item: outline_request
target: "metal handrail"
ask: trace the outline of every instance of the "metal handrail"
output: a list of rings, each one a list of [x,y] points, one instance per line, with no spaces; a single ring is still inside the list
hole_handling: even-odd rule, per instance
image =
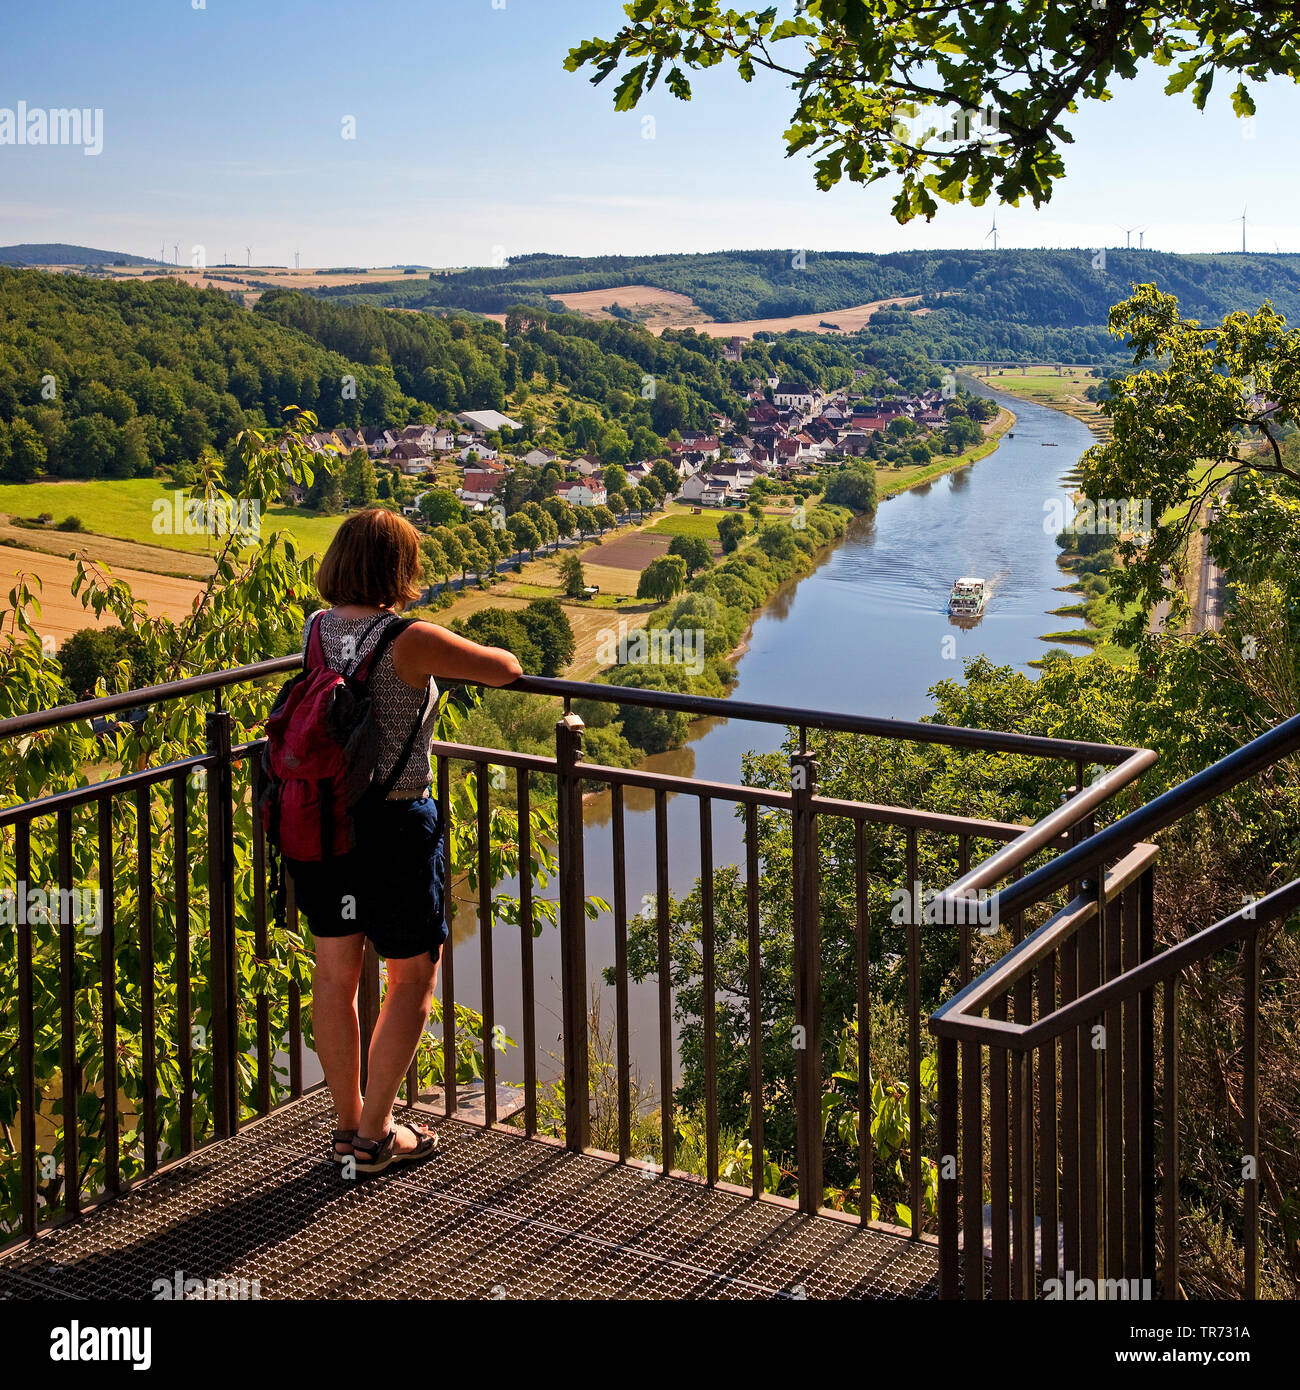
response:
[[[1008,1031],[1019,1036],[1007,1038],[1004,1044],[1015,1050],[1031,1050],[1100,1015],[1179,974],[1185,968],[1257,931],[1261,927],[1300,908],[1300,877],[1170,947],[1028,1025],[1007,1024]]]
[[[798,708],[554,678],[523,676],[505,689],[557,697],[569,701],[585,699],[676,711],[699,717],[713,717],[848,733],[1075,761],[1087,759],[1112,765],[1147,751],[1079,740],[971,729],[962,726],[805,710]],[[0,720],[0,738],[33,733],[75,721],[99,717],[292,672],[301,666],[301,656],[297,654],[246,666],[11,717]],[[465,682],[449,681],[444,685],[461,685]]]
[[[1233,751],[1200,772],[1111,824],[1001,891],[996,899],[999,919],[1008,919],[1067,883],[1083,878],[1100,863],[1123,853],[1213,799],[1300,750],[1300,715],[1296,715]],[[949,887],[938,899],[944,911],[956,911],[959,901],[1008,872],[1001,861],[1012,861],[1020,840],[1009,845]],[[1035,826],[1035,832],[1050,825],[1070,803]]]

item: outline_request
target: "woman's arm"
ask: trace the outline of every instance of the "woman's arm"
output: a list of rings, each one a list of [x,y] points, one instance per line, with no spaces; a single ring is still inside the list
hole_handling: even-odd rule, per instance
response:
[[[507,686],[522,674],[522,668],[517,658],[508,650],[481,645],[434,624],[421,621],[416,623],[401,634],[393,644],[393,666],[400,680],[416,688],[425,685],[430,677],[462,681],[494,687]]]

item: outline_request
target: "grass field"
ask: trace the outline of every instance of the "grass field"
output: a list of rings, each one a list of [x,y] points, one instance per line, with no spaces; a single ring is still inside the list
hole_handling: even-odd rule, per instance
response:
[[[673,537],[681,535],[715,542],[718,537],[718,525],[723,516],[729,513],[723,510],[711,509],[696,515],[689,511],[680,511],[664,517],[648,529],[653,534]]]
[[[0,485],[0,514],[30,519],[48,511],[58,523],[73,515],[80,518],[88,535],[69,533],[68,551],[95,537],[111,537],[158,549],[208,555],[217,550],[221,538],[203,535],[159,534],[154,531],[155,503],[171,502],[174,489],[162,481],[144,478],[127,480],[66,481]],[[336,516],[322,516],[312,511],[286,507],[274,507],[262,521],[263,529],[290,531],[301,549],[312,554],[323,554],[343,518]]]
[[[988,377],[978,376],[991,386],[1022,398],[1060,410],[1075,417],[1085,424],[1101,442],[1110,438],[1111,423],[1083,393],[1091,386],[1097,385],[1100,379],[1092,376],[1092,368],[1062,366],[1059,373],[1054,366],[1034,365],[1023,371],[1008,368],[1000,372],[996,370]]]

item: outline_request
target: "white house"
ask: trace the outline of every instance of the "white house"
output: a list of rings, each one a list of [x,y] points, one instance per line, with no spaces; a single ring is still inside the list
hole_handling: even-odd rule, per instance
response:
[[[468,464],[473,457],[479,461],[493,460],[499,458],[499,451],[480,441],[468,445],[461,450],[458,457],[461,462]]]
[[[555,485],[555,495],[577,506],[603,506],[607,504],[607,491],[603,483],[581,482]]]
[[[523,457],[523,464],[540,468],[550,463],[559,462],[559,455],[553,451],[545,448],[535,448]]]

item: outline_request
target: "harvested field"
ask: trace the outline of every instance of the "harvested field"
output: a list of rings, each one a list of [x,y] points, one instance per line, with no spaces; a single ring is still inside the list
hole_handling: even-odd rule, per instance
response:
[[[75,632],[86,627],[107,627],[116,625],[116,620],[107,614],[99,618],[69,591],[76,574],[76,562],[66,557],[0,547],[0,580],[6,600],[17,574],[23,572],[42,581],[39,597],[42,611],[33,621],[40,634],[60,643]],[[144,601],[151,614],[179,620],[191,613],[194,597],[203,587],[195,580],[174,578],[131,569],[114,567],[114,576],[128,583],[136,599]]]
[[[672,538],[653,534],[648,531],[637,531],[588,548],[580,555],[585,570],[589,566],[628,570],[639,574],[654,560],[665,554]]]
[[[873,313],[883,308],[906,307],[916,303],[921,295],[895,297],[838,310],[777,318],[727,323],[717,322],[667,323],[655,330],[660,332],[669,327],[693,327],[699,333],[714,337],[736,337],[750,340],[758,333],[781,333],[793,331],[824,333],[839,331],[853,333],[865,327]],[[928,313],[928,309],[917,309],[917,313]],[[827,328],[825,324],[834,324],[837,328]]]
[[[646,285],[631,285],[600,290],[559,294],[552,296],[574,312],[599,320],[607,320],[617,317],[609,313],[605,306],[617,305],[635,316],[638,321],[657,333],[668,327],[701,325],[706,316],[687,295]]]
[[[128,568],[153,574],[204,579],[214,568],[213,557],[162,548],[98,535],[21,527],[0,521],[0,544],[5,546],[0,555],[7,554],[9,541],[20,549],[64,556],[84,549],[98,561],[114,569]]]

